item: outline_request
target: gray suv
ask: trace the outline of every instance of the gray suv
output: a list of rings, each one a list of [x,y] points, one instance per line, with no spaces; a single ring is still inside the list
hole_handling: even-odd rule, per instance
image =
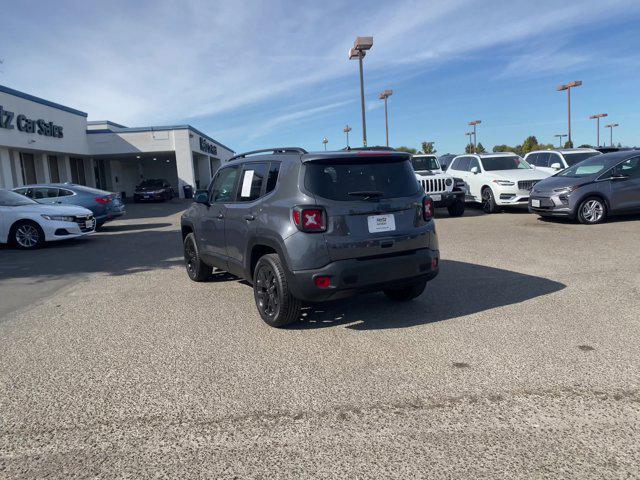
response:
[[[208,189],[196,192],[193,205],[182,215],[181,223],[186,271],[193,281],[207,281],[214,267],[247,280],[253,285],[255,301],[262,319],[271,326],[283,326],[298,320],[303,302],[323,302],[363,292],[382,291],[393,301],[411,300],[423,292],[427,282],[438,274],[439,260],[438,242],[433,219],[433,202],[423,191],[415,178],[409,154],[393,151],[371,151],[367,150],[311,153],[299,148],[281,148],[245,153],[232,158],[217,171]]]

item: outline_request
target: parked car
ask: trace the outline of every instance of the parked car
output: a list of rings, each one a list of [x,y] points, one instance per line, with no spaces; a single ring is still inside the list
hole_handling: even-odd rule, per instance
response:
[[[47,184],[29,185],[13,189],[14,192],[24,195],[42,204],[63,205],[75,205],[84,207],[92,211],[95,219],[97,228],[101,227],[104,223],[115,219],[125,214],[125,208],[118,194],[89,187],[67,183],[63,184]]]
[[[523,159],[514,153],[505,152],[503,153],[471,154],[458,156],[453,161],[447,172],[463,181],[466,189],[466,202],[481,202],[485,213],[493,213],[499,211],[502,206],[527,206],[531,188],[538,182],[550,175],[548,173],[535,169]]]
[[[32,249],[40,247],[47,241],[55,241],[79,237],[95,231],[95,220],[91,211],[85,208],[77,206],[55,205],[44,205],[12,191],[0,189],[0,243],[10,243],[21,249]]]
[[[423,293],[427,282],[438,274],[439,252],[433,217],[433,201],[423,192],[414,176],[410,154],[388,150],[375,151],[363,150],[311,153],[299,148],[282,148],[245,153],[232,158],[217,171],[208,190],[196,192],[194,202],[181,218],[185,263],[188,276],[195,281],[205,281],[215,267],[252,282],[258,312],[266,323],[275,327],[284,326],[299,319],[302,302],[321,302],[368,291],[383,291],[391,300],[404,301],[413,299]]]
[[[165,201],[170,200],[176,196],[173,188],[165,179],[148,179],[143,181],[135,187],[133,198],[134,202],[149,201]]]
[[[561,170],[565,169],[593,156],[602,154],[598,150],[587,148],[576,148],[572,149],[560,149],[552,150],[534,151],[527,153],[524,159],[531,165],[542,171],[544,171],[552,175]]]
[[[425,191],[432,199],[436,208],[446,207],[450,216],[463,216],[465,209],[465,194],[464,190],[456,186],[454,178],[450,175],[443,172],[436,156],[432,154],[420,154],[412,156],[412,165],[417,179]]]
[[[640,150],[629,150],[593,156],[537,184],[532,191],[529,207],[531,211],[543,216],[567,217],[585,224],[596,224],[602,222],[610,215],[640,212]]]

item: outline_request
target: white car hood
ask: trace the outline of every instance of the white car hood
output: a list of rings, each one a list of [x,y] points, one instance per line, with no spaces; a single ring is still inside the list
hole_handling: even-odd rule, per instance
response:
[[[430,175],[425,172],[424,174],[418,171],[413,172],[417,178],[421,180],[433,179],[438,178],[449,178],[452,176],[445,172],[439,171],[434,171],[432,175]]]
[[[56,205],[32,204],[24,205],[13,207],[15,212],[38,214],[61,215],[66,215],[73,216],[80,215],[82,216],[92,214],[91,211],[83,207],[78,206]]]
[[[486,172],[488,175],[496,179],[507,180],[513,180],[517,181],[524,180],[541,180],[550,176],[551,174],[538,169],[513,169],[511,170],[499,170]]]

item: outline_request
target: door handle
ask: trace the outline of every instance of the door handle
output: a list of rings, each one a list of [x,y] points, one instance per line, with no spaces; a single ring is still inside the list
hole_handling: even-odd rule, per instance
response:
[[[252,221],[256,219],[255,215],[251,214],[247,215],[246,214],[243,218],[248,221]]]
[[[218,213],[216,217],[216,218],[221,219],[225,218],[224,217],[223,213]]]

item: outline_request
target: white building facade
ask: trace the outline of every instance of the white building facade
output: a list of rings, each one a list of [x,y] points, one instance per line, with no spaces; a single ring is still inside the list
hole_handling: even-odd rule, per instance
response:
[[[69,182],[121,193],[125,198],[133,196],[134,187],[144,179],[165,178],[184,198],[184,185],[190,185],[193,189],[206,188],[217,168],[234,154],[232,150],[189,125],[131,128],[108,121],[88,121],[86,113],[11,89],[0,85],[0,188],[13,188],[27,184]]]

